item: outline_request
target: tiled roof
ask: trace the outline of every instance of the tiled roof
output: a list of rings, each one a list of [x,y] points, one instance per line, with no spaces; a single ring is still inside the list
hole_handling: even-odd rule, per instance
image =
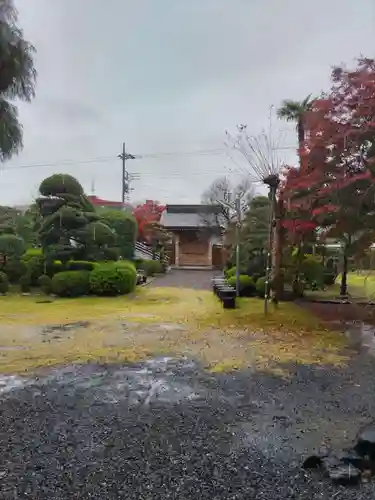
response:
[[[160,223],[167,228],[189,228],[218,227],[224,225],[224,220],[221,215],[221,206],[205,205],[167,205],[165,210],[162,214]]]
[[[126,203],[124,203],[120,201],[113,201],[102,199],[94,195],[89,195],[88,198],[91,203],[96,206],[104,206],[109,207],[111,206],[116,207],[131,208],[131,205],[125,202]]]

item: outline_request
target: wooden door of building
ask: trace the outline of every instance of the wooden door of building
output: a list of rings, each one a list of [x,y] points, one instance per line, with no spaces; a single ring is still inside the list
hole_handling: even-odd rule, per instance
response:
[[[222,268],[223,266],[223,251],[222,246],[217,245],[213,245],[212,250],[212,266],[218,268]]]

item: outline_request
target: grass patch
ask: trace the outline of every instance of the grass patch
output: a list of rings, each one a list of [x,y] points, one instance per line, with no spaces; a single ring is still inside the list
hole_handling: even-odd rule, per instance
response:
[[[57,299],[50,303],[42,303],[44,297],[11,295],[0,298],[0,373],[21,373],[47,367],[72,363],[136,361],[160,354],[187,355],[201,359],[205,365],[215,372],[236,370],[246,366],[275,369],[279,363],[294,362],[308,364],[342,364],[345,360],[340,353],[344,344],[344,337],[329,331],[313,316],[292,303],[283,304],[265,319],[263,311],[263,301],[256,299],[240,299],[237,310],[224,310],[215,296],[210,292],[171,288],[146,288],[141,289],[134,297]],[[43,326],[73,323],[87,321],[88,325],[82,328],[43,330]]]
[[[355,273],[348,273],[348,290],[351,295],[355,297],[366,298],[370,300],[375,300],[375,276],[371,274],[362,275]]]
[[[370,274],[366,274],[348,273],[347,279],[349,296],[356,300],[375,300],[375,276]],[[339,275],[334,285],[326,288],[325,290],[318,290],[316,291],[306,290],[305,294],[306,298],[318,300],[332,300],[340,298],[340,284],[341,276]]]

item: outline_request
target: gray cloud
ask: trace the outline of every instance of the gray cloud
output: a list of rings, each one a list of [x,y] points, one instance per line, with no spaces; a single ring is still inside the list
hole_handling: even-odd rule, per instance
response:
[[[328,87],[331,65],[346,61],[350,62],[361,53],[370,55],[375,33],[374,0],[316,0],[314,4],[295,0],[109,0],[18,0],[20,19],[26,35],[36,46],[39,77],[36,100],[30,105],[22,105],[20,109],[25,135],[25,150],[10,162],[0,174],[1,203],[22,202],[30,199],[42,177],[56,171],[65,171],[77,176],[89,191],[93,177],[98,195],[114,199],[120,196],[119,176],[121,168],[117,155],[124,139],[133,154],[224,148],[224,130],[234,129],[237,123],[248,123],[249,132],[256,133],[267,126],[270,103],[279,104],[283,98],[300,98]],[[230,160],[224,155],[203,155],[145,158],[129,162],[129,170],[140,172],[140,180],[134,181],[132,199],[156,198],[162,201],[177,202],[199,200],[201,192],[216,176],[234,170]],[[100,163],[63,165],[49,168],[11,169],[16,166],[70,159],[83,160],[96,157],[113,157]],[[279,123],[278,127],[285,131],[284,144],[293,146],[295,142],[293,126]],[[295,153],[282,151],[287,161],[295,161]]]

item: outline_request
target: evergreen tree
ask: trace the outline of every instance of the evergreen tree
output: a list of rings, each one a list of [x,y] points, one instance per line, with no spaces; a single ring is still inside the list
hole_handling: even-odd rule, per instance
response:
[[[37,199],[37,203],[41,218],[39,236],[43,251],[48,260],[58,259],[64,263],[74,258],[79,259],[97,260],[106,257],[106,250],[115,245],[116,236],[112,230],[104,223],[99,220],[99,216],[86,196],[80,183],[72,176],[65,174],[55,174],[42,181],[39,190],[41,196]]]
[[[18,109],[12,102],[15,98],[29,102],[34,96],[34,91],[36,76],[36,72],[34,68],[34,47],[24,40],[22,31],[17,24],[17,14],[12,0],[2,0],[0,4],[0,112],[1,116],[0,127],[0,161],[8,160],[13,154],[18,153],[22,147],[22,127],[18,120]]]

